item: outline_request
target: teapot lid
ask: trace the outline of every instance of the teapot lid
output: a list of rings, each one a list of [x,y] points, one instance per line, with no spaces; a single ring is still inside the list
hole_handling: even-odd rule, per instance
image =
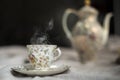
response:
[[[91,0],[85,0],[85,6],[82,8],[80,10],[81,15],[87,15],[85,14],[92,15],[90,14],[94,15],[98,15],[98,11],[94,8],[90,6],[91,4]]]

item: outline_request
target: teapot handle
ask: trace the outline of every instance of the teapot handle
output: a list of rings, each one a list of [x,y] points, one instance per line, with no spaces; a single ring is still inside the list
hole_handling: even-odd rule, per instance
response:
[[[72,35],[69,29],[68,28],[67,24],[67,20],[70,14],[73,14],[78,15],[76,10],[72,9],[67,9],[63,15],[62,22],[63,29],[69,40],[70,39],[72,42]]]

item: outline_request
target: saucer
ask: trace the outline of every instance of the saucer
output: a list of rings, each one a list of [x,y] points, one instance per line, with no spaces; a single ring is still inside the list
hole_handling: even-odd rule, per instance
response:
[[[19,65],[12,68],[11,69],[16,72],[27,75],[32,76],[37,76],[35,75],[40,76],[46,76],[53,75],[65,72],[65,71],[69,70],[70,66],[66,65],[51,65],[48,69],[44,70],[38,69],[34,69],[32,65],[30,64],[27,64],[23,65]]]

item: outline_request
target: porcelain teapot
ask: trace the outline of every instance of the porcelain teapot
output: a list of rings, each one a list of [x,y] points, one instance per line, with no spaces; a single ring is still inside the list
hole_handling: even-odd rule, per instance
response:
[[[109,32],[109,28],[110,18],[112,17],[112,13],[108,13],[105,18],[103,25],[103,28],[101,25],[97,20],[98,15],[98,11],[94,8],[90,6],[90,0],[85,0],[85,6],[83,7],[79,10],[78,11],[73,9],[67,9],[64,14],[63,17],[62,23],[63,27],[63,29],[66,35],[71,42],[74,48],[79,52],[81,60],[81,62],[83,62],[93,59],[94,53],[98,50],[102,49],[106,43],[108,39]],[[78,16],[79,18],[78,22],[76,22],[76,23],[72,31],[72,33],[69,29],[67,25],[67,19],[70,14],[74,14]]]

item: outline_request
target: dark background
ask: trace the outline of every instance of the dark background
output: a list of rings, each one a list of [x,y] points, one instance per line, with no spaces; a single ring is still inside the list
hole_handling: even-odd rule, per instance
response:
[[[62,16],[64,12],[67,8],[73,8],[78,10],[80,8],[84,5],[84,1],[82,0],[1,0],[0,3],[0,9],[1,13],[0,20],[0,45],[23,45],[30,44],[30,39],[35,31],[36,30],[36,26],[41,28],[46,27],[48,26],[46,25],[52,17],[54,20],[54,28],[48,33],[49,39],[48,39],[51,43],[52,44],[56,44],[60,46],[70,46],[69,41],[66,37],[63,31],[61,22],[62,20]],[[106,13],[110,12],[114,12],[115,16],[115,20],[114,22],[114,18],[112,18],[110,26],[110,35],[118,34],[120,33],[118,27],[120,24],[119,16],[120,12],[119,0],[92,0],[92,6],[99,10],[100,13],[98,17],[98,18],[101,24],[103,20]],[[69,20],[72,22],[75,22],[74,18]],[[117,21],[119,20],[119,22],[117,22],[115,21]],[[75,23],[71,24],[73,25]],[[113,5],[114,4],[116,5]]]

